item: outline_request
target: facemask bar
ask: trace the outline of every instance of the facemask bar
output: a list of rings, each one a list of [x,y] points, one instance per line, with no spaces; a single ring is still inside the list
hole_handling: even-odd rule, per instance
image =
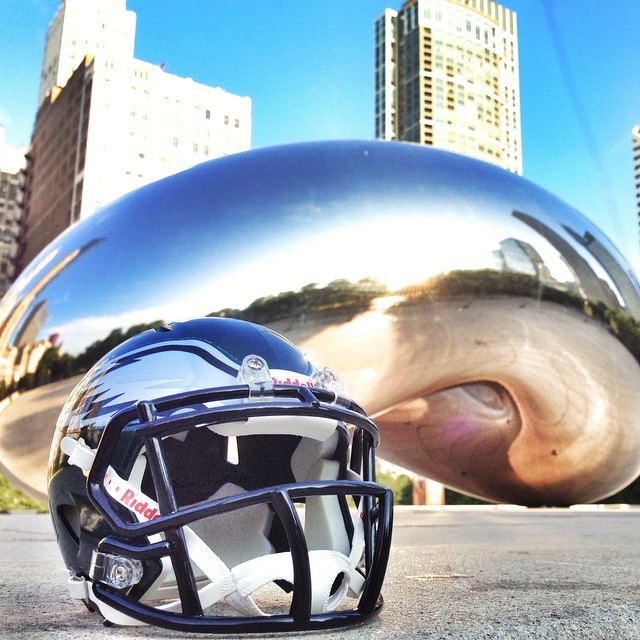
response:
[[[298,493],[282,491],[272,496],[274,508],[291,534],[290,543],[294,566],[294,590],[290,614],[256,618],[209,618],[198,615],[176,614],[158,610],[127,598],[123,593],[99,583],[94,583],[93,590],[99,600],[116,610],[143,622],[183,631],[230,632],[275,632],[279,631],[327,628],[360,622],[365,618],[376,613],[381,604],[379,596],[389,551],[387,542],[390,537],[392,499],[389,492],[370,496],[380,500],[380,513],[374,558],[379,570],[368,574],[357,609],[311,615],[308,595],[311,591],[311,579],[307,552],[302,529],[297,519],[293,500],[306,494],[301,487]],[[139,547],[132,543],[109,538],[99,545],[101,551],[141,559],[166,555],[171,545],[165,542],[154,545]],[[197,595],[194,590],[195,610],[197,611]],[[364,495],[361,486],[359,495]]]
[[[242,402],[250,392],[246,387],[233,387],[178,396],[155,403],[140,403],[136,411],[129,410],[115,416],[104,433],[88,477],[89,496],[119,536],[102,541],[100,551],[140,560],[170,556],[183,608],[181,614],[163,612],[126,597],[122,592],[97,582],[93,586],[96,596],[111,607],[144,622],[176,629],[211,631],[241,631],[325,628],[361,621],[379,609],[379,594],[389,552],[392,503],[391,492],[375,483],[375,449],[379,435],[374,424],[354,402],[344,406],[326,403],[336,398],[332,392],[304,387],[281,387],[277,384],[269,401]],[[350,467],[371,482],[351,481],[299,483],[251,491],[219,501],[206,501],[185,507],[178,507],[162,450],[162,438],[205,424],[215,416],[215,422],[231,422],[254,416],[277,416],[281,415],[325,417],[350,423],[356,427],[352,446]],[[290,615],[259,618],[208,618],[203,616],[183,528],[193,521],[219,512],[265,502],[271,504],[285,528],[293,564],[294,586]],[[323,615],[312,615],[310,607],[311,579],[308,551],[304,534],[293,501],[315,495],[350,495],[359,497],[365,533],[364,554],[366,581],[356,610],[333,612]],[[147,522],[126,522],[114,508],[104,488],[105,477],[121,434],[125,428],[144,442],[149,466],[157,493],[160,516]],[[164,541],[140,546],[133,540],[160,533],[164,535]],[[197,405],[199,412],[166,417],[171,410]],[[202,409],[208,403],[230,400],[240,401]]]
[[[175,526],[187,523],[185,518],[193,519],[203,508],[182,508],[179,512],[168,503],[162,507],[162,524],[157,520],[147,523],[132,523],[123,519],[114,509],[103,487],[109,465],[113,462],[122,432],[126,429],[129,436],[150,444],[147,449],[151,459],[161,447],[159,442],[162,438],[180,433],[207,423],[230,423],[257,416],[311,416],[343,421],[355,427],[354,441],[361,440],[352,451],[351,467],[365,480],[375,481],[375,449],[379,442],[379,433],[375,424],[356,403],[350,402],[348,407],[326,403],[334,398],[334,394],[320,389],[301,387],[281,387],[275,386],[273,399],[265,402],[242,403],[250,395],[246,387],[231,387],[178,395],[155,403],[141,402],[136,407],[116,414],[105,428],[88,475],[88,493],[93,502],[97,504],[112,528],[125,536],[146,535],[161,531],[164,525]],[[157,487],[170,482],[160,458],[151,469]],[[175,409],[197,407],[199,411],[170,415]],[[241,400],[237,403],[206,407],[207,403]],[[361,461],[361,471],[357,469]]]

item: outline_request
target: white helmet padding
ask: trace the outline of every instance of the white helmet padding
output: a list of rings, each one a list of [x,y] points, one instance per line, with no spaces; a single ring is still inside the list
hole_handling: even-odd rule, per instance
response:
[[[338,452],[341,460],[335,459],[342,438],[336,421],[318,417],[268,416],[252,417],[245,421],[215,425],[211,430],[222,435],[237,437],[249,435],[296,435],[303,436],[291,456],[290,467],[296,482],[319,480],[337,480],[346,463],[346,451]],[[336,496],[307,497],[305,513],[305,533],[309,549],[329,549],[336,550],[348,555],[350,550],[349,534],[343,525],[344,515]]]

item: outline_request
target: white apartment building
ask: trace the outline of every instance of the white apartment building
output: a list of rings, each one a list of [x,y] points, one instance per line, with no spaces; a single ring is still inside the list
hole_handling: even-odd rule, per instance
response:
[[[114,73],[109,61],[96,57],[94,61],[84,172],[76,178],[83,181],[82,209],[74,214],[75,219],[86,217],[102,206],[129,191],[207,160],[249,149],[251,144],[251,100],[228,92],[167,73],[156,65],[134,59],[129,60],[126,73]]]
[[[94,57],[106,55],[111,65],[117,67],[119,62],[126,64],[134,57],[136,14],[126,9],[126,0],[62,0],[56,13],[49,26],[46,36],[40,82],[39,99],[38,104],[42,103],[53,86],[64,87],[74,71],[80,65],[87,54]]]
[[[375,136],[381,139],[411,141],[444,149],[493,163],[518,174],[522,173],[519,74],[516,14],[493,0],[406,0],[399,12],[388,8],[375,22]]]
[[[251,99],[167,73],[160,66],[134,59],[136,14],[126,9],[126,0],[62,0],[48,30],[42,67],[40,92],[41,104],[57,99],[54,86],[63,88],[71,75],[83,62],[87,54],[93,58],[93,64],[87,67],[87,91],[82,93],[83,109],[90,109],[82,158],[74,179],[82,194],[76,200],[82,209],[70,211],[70,222],[87,217],[100,207],[131,190],[209,159],[249,149],[251,144]],[[36,157],[33,172],[38,170]]]

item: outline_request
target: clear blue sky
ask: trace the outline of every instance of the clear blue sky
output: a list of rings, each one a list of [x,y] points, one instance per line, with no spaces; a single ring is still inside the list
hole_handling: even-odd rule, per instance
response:
[[[126,6],[137,13],[136,57],[149,62],[165,63],[169,72],[253,98],[253,146],[314,139],[373,138],[373,22],[385,7],[400,8],[400,0],[129,0]],[[566,200],[590,218],[616,243],[638,271],[640,258],[630,129],[640,121],[640,0],[506,0],[502,3],[518,13],[524,176]],[[59,0],[0,0],[0,122],[5,126],[7,144],[28,143],[34,117],[45,32]]]

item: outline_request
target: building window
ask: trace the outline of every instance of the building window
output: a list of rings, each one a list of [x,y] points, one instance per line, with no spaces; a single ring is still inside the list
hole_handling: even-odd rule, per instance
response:
[[[208,120],[212,119],[211,118],[211,111],[207,109],[205,112],[205,118]]]

